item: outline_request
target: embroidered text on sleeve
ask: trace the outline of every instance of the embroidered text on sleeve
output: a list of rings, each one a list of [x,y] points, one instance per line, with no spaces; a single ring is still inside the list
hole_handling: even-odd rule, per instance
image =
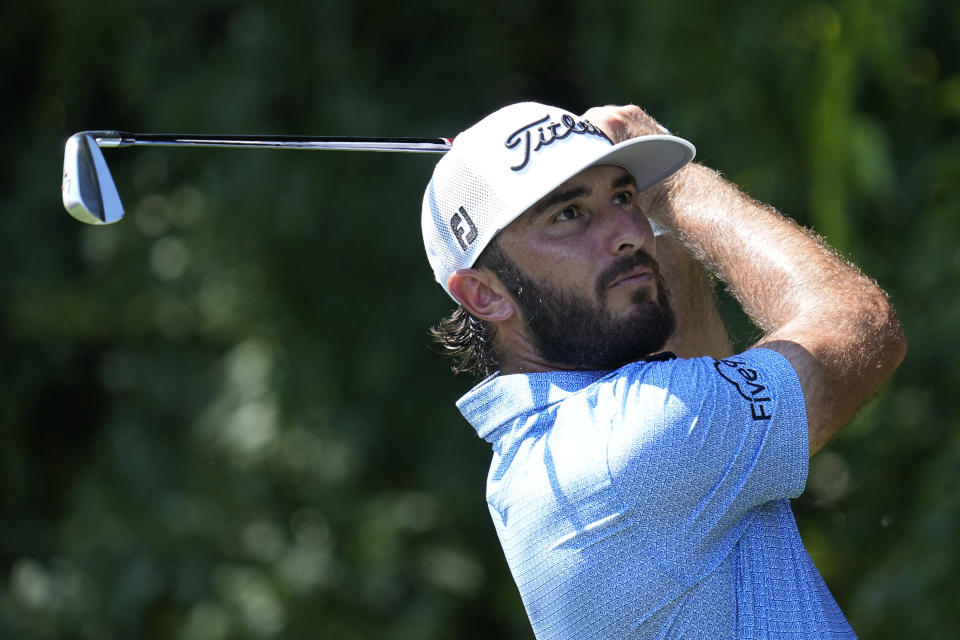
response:
[[[714,366],[722,378],[734,386],[738,392],[749,404],[751,417],[754,421],[771,419],[772,415],[769,410],[772,399],[765,384],[759,372],[749,367],[743,360],[727,359],[715,361]]]

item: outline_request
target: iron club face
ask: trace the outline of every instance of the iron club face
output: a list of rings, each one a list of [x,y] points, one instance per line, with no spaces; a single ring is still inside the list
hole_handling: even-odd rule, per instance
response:
[[[96,132],[79,132],[70,137],[65,144],[63,177],[61,186],[63,204],[68,213],[79,221],[94,225],[114,223],[124,216],[123,206],[114,182],[102,153],[94,137]]]

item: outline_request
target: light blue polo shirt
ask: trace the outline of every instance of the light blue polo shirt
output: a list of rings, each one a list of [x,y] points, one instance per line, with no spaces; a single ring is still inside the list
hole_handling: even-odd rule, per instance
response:
[[[536,635],[540,640],[602,638],[804,639],[856,637],[803,546],[788,500],[803,493],[808,467],[808,436],[802,388],[789,362],[777,352],[756,348],[724,361],[707,358],[634,363],[612,372],[559,372],[494,376],[481,383],[458,402],[459,409],[494,450],[487,486],[487,502],[507,560]]]

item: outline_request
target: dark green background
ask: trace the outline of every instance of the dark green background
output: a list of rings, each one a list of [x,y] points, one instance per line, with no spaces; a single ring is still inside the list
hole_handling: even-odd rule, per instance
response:
[[[813,464],[807,492],[794,506],[806,544],[857,632],[864,638],[959,638],[960,496],[960,383],[955,336],[960,326],[960,4],[944,1],[736,2],[375,2],[284,0],[270,3],[62,1],[4,3],[0,13],[0,112],[3,124],[0,198],[0,638],[531,638],[482,496],[489,451],[452,406],[470,381],[454,378],[424,333],[451,305],[431,278],[420,240],[418,208],[435,156],[172,149],[106,151],[129,217],[111,228],[84,227],[62,211],[59,193],[63,143],[74,130],[110,128],[149,132],[451,136],[504,103],[533,98],[580,112],[595,104],[635,102],[699,147],[699,159],[823,235],[891,292],[911,343],[907,359],[889,386]],[[741,345],[757,335],[728,308]]]

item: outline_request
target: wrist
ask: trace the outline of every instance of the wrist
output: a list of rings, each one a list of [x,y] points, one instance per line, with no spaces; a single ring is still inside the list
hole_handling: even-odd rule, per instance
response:
[[[678,204],[681,200],[688,165],[668,178],[641,194],[641,205],[649,221],[655,236],[665,235],[675,229],[676,225],[675,215]]]

